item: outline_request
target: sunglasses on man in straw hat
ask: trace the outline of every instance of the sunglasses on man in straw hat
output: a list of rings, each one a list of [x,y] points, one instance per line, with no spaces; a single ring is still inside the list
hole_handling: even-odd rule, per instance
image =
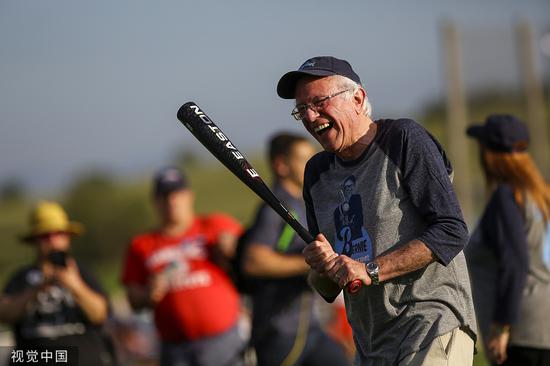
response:
[[[37,204],[32,211],[29,218],[30,228],[29,232],[21,236],[21,240],[25,242],[33,242],[36,238],[50,236],[59,233],[65,233],[73,235],[80,235],[84,230],[83,225],[77,222],[70,222],[67,215],[64,210],[58,203],[49,201],[42,201]]]

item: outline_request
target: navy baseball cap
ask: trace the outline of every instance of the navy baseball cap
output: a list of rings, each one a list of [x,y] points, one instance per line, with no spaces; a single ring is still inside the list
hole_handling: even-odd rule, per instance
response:
[[[284,99],[294,99],[296,84],[300,78],[307,75],[312,76],[317,76],[322,77],[326,76],[339,75],[349,78],[359,84],[361,84],[360,78],[355,72],[347,61],[330,56],[318,56],[309,59],[302,64],[297,70],[288,72],[282,76],[277,85],[277,92],[280,97]]]
[[[519,119],[511,115],[495,115],[488,116],[484,124],[474,124],[467,129],[467,135],[477,139],[482,144],[492,150],[506,152],[514,152],[525,151],[529,144],[529,132],[526,125]]]
[[[188,188],[188,182],[185,176],[182,171],[177,168],[173,167],[166,167],[161,169],[155,174],[153,184],[153,193],[155,197],[161,196],[165,196],[173,192],[178,190],[182,190]]]

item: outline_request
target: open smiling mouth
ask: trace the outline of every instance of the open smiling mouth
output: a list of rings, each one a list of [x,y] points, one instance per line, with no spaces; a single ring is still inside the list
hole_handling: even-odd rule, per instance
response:
[[[314,132],[319,135],[322,135],[332,127],[333,123],[324,123],[314,128]]]

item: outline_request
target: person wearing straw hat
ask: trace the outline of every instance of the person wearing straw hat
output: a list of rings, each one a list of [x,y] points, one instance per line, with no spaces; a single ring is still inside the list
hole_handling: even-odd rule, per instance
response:
[[[11,325],[15,338],[17,350],[30,352],[38,349],[54,353],[66,350],[69,363],[77,361],[78,365],[113,365],[113,359],[100,328],[108,318],[108,300],[96,279],[87,271],[82,268],[70,254],[71,237],[83,234],[83,226],[79,223],[70,221],[64,209],[56,202],[42,201],[35,206],[30,215],[30,229],[20,237],[22,241],[32,246],[36,254],[34,262],[17,270],[8,281],[0,298],[0,322]]]

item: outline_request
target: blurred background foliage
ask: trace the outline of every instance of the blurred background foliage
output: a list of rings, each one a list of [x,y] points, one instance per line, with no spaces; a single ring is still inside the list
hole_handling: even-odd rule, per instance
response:
[[[82,262],[94,270],[109,293],[113,294],[122,290],[119,281],[124,253],[131,237],[138,233],[155,227],[156,220],[151,198],[151,177],[155,171],[141,177],[123,180],[118,179],[108,170],[94,169],[75,177],[60,195],[52,196],[36,196],[29,194],[22,183],[12,178],[0,184],[0,236],[3,240],[2,251],[0,258],[0,283],[5,284],[9,275],[18,267],[34,259],[34,252],[30,246],[19,241],[19,237],[28,230],[28,217],[33,205],[40,199],[56,200],[62,204],[71,219],[83,223],[86,229],[84,235],[73,240],[73,253]],[[219,211],[231,214],[244,224],[248,224],[260,200],[224,167],[208,155],[200,156],[182,150],[169,165],[175,165],[184,169],[196,194],[196,209],[198,213]],[[259,158],[249,160],[269,184],[271,178],[262,154],[251,154]]]

